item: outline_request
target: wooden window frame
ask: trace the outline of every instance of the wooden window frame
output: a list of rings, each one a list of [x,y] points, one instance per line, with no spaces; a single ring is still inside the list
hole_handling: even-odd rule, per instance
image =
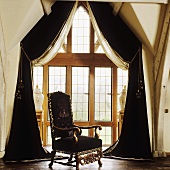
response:
[[[117,125],[117,67],[109,60],[105,54],[81,54],[75,53],[77,54],[67,53],[58,53],[55,58],[48,63],[48,64],[44,65],[44,77],[43,92],[45,97],[44,98],[44,104],[43,109],[44,107],[44,138],[43,136],[44,145],[47,145],[47,141],[46,143],[47,137],[47,126],[50,126],[50,122],[47,120],[48,108],[48,101],[47,97],[48,89],[48,67],[51,66],[66,66],[67,73],[66,80],[66,93],[70,95],[71,95],[71,79],[72,75],[71,74],[72,66],[88,66],[90,69],[90,75],[89,79],[90,84],[89,93],[89,122],[77,122],[76,120],[76,124],[81,125],[87,126],[90,125],[97,125],[99,124],[103,126],[111,126],[113,131],[112,137],[112,141],[113,143],[117,140],[116,136],[117,130],[116,131]],[[94,121],[94,89],[95,85],[94,78],[94,73],[95,67],[111,67],[112,69],[112,99],[112,121],[107,122],[103,121],[104,122],[98,121]],[[89,135],[91,136],[93,135],[93,131],[91,131]]]
[[[47,120],[48,116],[48,101],[47,97],[48,89],[48,67],[51,66],[66,66],[66,93],[70,95],[71,95],[71,82],[72,73],[71,75],[72,66],[87,66],[90,68],[89,83],[90,81],[89,96],[89,121],[87,122],[77,122],[76,120],[76,124],[85,126],[94,125],[108,126],[112,127],[112,143],[114,143],[117,139],[117,68],[113,62],[111,62],[105,54],[94,53],[94,30],[92,26],[92,24],[90,24],[90,53],[72,53],[72,46],[71,42],[72,38],[72,28],[71,28],[67,37],[67,52],[65,53],[58,53],[51,61],[44,65],[44,73],[43,86],[44,102],[43,107],[44,109],[44,113],[43,144],[45,147],[47,144],[47,127],[50,126],[50,122]],[[94,89],[95,85],[94,76],[95,67],[111,67],[112,69],[112,102],[112,121],[107,122],[103,121],[94,121],[94,99],[95,93],[94,95],[95,90]],[[93,135],[93,131],[90,131],[89,134],[91,136]]]

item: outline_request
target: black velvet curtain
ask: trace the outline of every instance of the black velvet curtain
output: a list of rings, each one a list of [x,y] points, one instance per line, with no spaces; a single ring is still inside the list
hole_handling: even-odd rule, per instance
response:
[[[113,49],[118,52],[122,58],[130,63],[130,67],[129,71],[130,75],[129,79],[128,90],[123,123],[122,132],[119,140],[115,144],[104,151],[104,156],[112,156],[128,158],[142,158],[147,159],[152,157],[151,154],[148,125],[146,106],[145,90],[143,76],[143,70],[141,50],[141,43],[130,30],[119,16],[115,17],[112,13],[112,9],[109,3],[100,2],[90,2],[91,8],[101,31]],[[4,158],[5,162],[12,161],[16,161],[48,157],[48,155],[42,146],[39,133],[33,99],[30,61],[39,57],[45,51],[56,36],[60,31],[61,28],[68,17],[75,2],[57,1],[52,7],[52,13],[48,16],[44,15],[40,20],[21,42],[23,49],[21,53],[21,58],[16,91],[16,95],[14,105],[13,117],[11,131],[9,141],[6,149]]]
[[[129,79],[127,96],[125,109],[124,114],[123,124],[121,134],[119,140],[115,144],[104,151],[104,156],[110,156],[122,158],[147,159],[151,159],[152,157],[150,145],[150,141],[148,125],[147,112],[146,105],[145,88],[143,75],[142,52],[142,45],[141,43],[134,34],[123,21],[120,16],[114,16],[112,12],[112,8],[108,3],[100,2],[90,2],[91,7],[95,18],[101,31],[108,42],[113,49],[126,61],[130,63],[129,74]]]
[[[31,60],[35,59],[42,55],[42,54],[48,47],[59,32],[64,23],[67,19],[72,9],[74,2],[65,2],[57,1],[52,7],[52,13],[49,15],[44,15],[31,31],[27,35],[21,42],[23,49],[21,49],[21,54],[20,65],[18,75],[18,81],[16,89],[16,94],[14,104],[13,116],[11,130],[8,144],[7,144],[5,152],[4,160],[6,163],[12,161],[31,160],[36,159],[47,158],[51,155],[47,152],[46,152],[42,146],[40,135],[36,118],[36,115],[33,98],[32,82],[31,67]]]

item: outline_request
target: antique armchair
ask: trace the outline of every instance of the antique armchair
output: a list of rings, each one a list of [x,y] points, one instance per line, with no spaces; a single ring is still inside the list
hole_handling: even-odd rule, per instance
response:
[[[102,165],[101,161],[102,153],[102,141],[97,133],[97,129],[101,130],[102,129],[100,125],[94,126],[81,127],[74,124],[73,121],[73,117],[71,105],[71,101],[70,96],[62,92],[57,91],[59,92],[48,93],[48,103],[50,118],[51,133],[52,139],[52,144],[51,161],[49,165],[50,169],[52,167],[54,160],[54,159],[56,152],[65,153],[65,154],[69,154],[70,156],[66,164],[67,165],[71,165],[76,167],[76,170],[79,170],[79,164],[83,165],[86,164],[92,163],[96,161],[98,161],[99,166],[101,167]],[[85,136],[81,135],[81,129],[86,129],[94,128],[95,132],[95,133],[94,137]]]

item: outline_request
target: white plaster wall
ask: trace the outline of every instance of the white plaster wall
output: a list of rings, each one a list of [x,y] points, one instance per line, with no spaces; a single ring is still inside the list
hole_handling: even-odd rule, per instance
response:
[[[11,120],[10,117],[12,116],[13,106],[13,101],[15,92],[17,76],[18,74],[18,67],[20,52],[20,42],[25,36],[44,14],[40,0],[28,0],[30,1],[24,0],[17,0],[13,1],[9,0],[0,0],[0,8],[1,34],[0,40],[1,43],[0,50],[4,60],[5,65],[4,69],[6,81],[6,86],[7,92],[6,90],[7,108],[7,120],[8,118],[7,127],[7,133],[9,130]]]
[[[152,55],[144,45],[142,47],[143,51],[142,49],[143,66],[144,76],[145,85],[146,99],[148,121],[149,130],[150,138],[151,148],[155,147],[154,146],[153,141],[154,143],[153,136],[154,138],[153,127],[153,108],[154,110],[153,105],[153,57]]]
[[[161,33],[161,26],[163,21],[163,17],[165,13],[165,11],[161,9],[165,8],[164,5],[159,4],[155,4],[135,3],[124,3],[120,11],[120,15],[125,22],[134,33],[137,37],[142,43],[149,51],[152,55],[155,55],[155,49],[157,48],[157,44],[155,43],[159,40]]]
[[[168,109],[168,113],[164,113],[164,151],[166,152],[170,152],[170,134],[169,136],[170,132],[170,73],[169,76],[167,87],[166,100],[165,109]]]
[[[132,6],[137,18],[138,18],[141,27],[143,31],[143,33],[140,31],[143,41],[147,44],[144,44],[153,49],[153,51],[157,50],[158,41],[160,37],[162,26],[163,21],[165,13],[166,6],[162,4],[152,4],[146,3],[148,4],[142,3],[144,4],[138,3],[132,3]]]
[[[5,81],[5,94],[4,111],[0,120],[0,124],[4,126],[0,130],[1,135],[0,142],[2,144],[0,150],[0,158],[3,157],[5,149],[5,145],[4,145],[7,141],[10,130],[13,110],[14,98],[18,73],[18,66],[20,54],[20,42],[42,16],[44,13],[41,4],[40,0],[4,0],[0,0],[0,45],[1,61],[3,64],[3,70]]]
[[[165,53],[166,57],[166,62],[165,60],[166,64],[164,66],[166,74],[165,74],[167,78],[167,83],[165,84],[166,88],[166,92],[165,99],[164,109],[165,109],[168,109],[168,113],[165,113],[165,110],[164,111],[164,122],[163,135],[163,139],[164,151],[166,152],[170,152],[170,134],[169,136],[170,132],[170,47],[169,49],[170,45],[170,28],[169,31],[167,42],[167,48]]]
[[[17,43],[19,43],[30,30],[42,16],[44,14],[42,6],[40,0],[0,0],[0,13],[3,30],[5,47],[6,51],[8,52],[12,50],[12,48],[14,48]]]
[[[6,106],[7,104],[6,113],[6,131],[7,137],[5,138],[8,138],[10,130],[12,118],[13,108],[15,94],[17,78],[18,76],[18,66],[20,55],[20,44],[18,43],[13,49],[11,52],[11,53],[6,54],[7,61],[6,62],[6,71],[5,69],[6,75],[5,73],[6,77]]]

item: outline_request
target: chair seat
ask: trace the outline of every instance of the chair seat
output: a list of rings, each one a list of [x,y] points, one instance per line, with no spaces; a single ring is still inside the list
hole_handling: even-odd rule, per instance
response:
[[[63,139],[59,139],[55,141],[53,146],[53,150],[57,150],[65,152],[70,152],[68,153],[74,152],[72,153],[79,152],[95,149],[93,148],[98,148],[102,147],[102,141],[103,140],[92,137],[84,136],[77,136],[78,138],[78,142],[76,143],[74,142],[73,137],[67,137]]]

